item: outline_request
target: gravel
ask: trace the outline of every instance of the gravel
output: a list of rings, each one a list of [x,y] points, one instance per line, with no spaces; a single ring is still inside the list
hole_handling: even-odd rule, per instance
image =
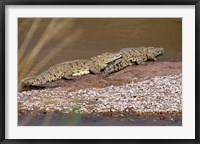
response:
[[[182,74],[176,75],[158,76],[138,82],[133,82],[120,86],[110,86],[103,88],[93,88],[81,89],[77,91],[70,92],[68,88],[61,87],[48,89],[38,90],[23,91],[18,93],[18,108],[19,112],[29,111],[33,111],[52,112],[56,111],[64,113],[70,113],[70,112],[91,114],[92,113],[105,113],[110,112],[114,113],[121,112],[137,112],[141,113],[150,112],[182,112]]]

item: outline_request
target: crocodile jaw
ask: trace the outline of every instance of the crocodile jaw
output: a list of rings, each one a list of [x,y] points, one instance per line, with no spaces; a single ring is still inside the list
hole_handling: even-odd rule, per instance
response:
[[[155,56],[159,56],[164,54],[164,48],[155,48],[154,52]]]

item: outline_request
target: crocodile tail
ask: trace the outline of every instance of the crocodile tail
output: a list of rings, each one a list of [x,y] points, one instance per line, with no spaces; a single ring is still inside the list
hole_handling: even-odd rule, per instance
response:
[[[42,84],[44,84],[48,82],[50,82],[56,80],[56,77],[49,72],[44,72],[36,76],[22,80],[22,87],[34,86],[38,86]]]
[[[35,77],[32,77],[24,79],[20,82],[22,83],[22,87],[27,87],[32,85]]]

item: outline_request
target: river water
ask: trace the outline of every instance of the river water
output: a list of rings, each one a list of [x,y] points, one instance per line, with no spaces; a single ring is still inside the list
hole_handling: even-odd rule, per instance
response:
[[[62,19],[48,19],[20,18],[18,21],[18,38],[19,55],[23,46],[24,51],[22,57],[22,61],[19,61],[19,65],[23,65],[19,69],[19,80],[27,76],[31,76],[39,73],[58,63],[65,61],[79,59],[88,59],[93,56],[106,52],[115,52],[121,49],[121,48],[146,46],[161,47],[165,48],[165,54],[159,59],[163,60],[174,59],[182,60],[182,18],[84,18],[68,19],[70,18]],[[31,65],[29,69],[25,69],[27,64],[22,64],[23,60],[27,61],[26,57],[30,58],[29,54],[34,53],[35,49],[39,49],[31,60]],[[30,38],[30,32],[33,32],[32,36]],[[47,28],[49,32],[46,32]]]

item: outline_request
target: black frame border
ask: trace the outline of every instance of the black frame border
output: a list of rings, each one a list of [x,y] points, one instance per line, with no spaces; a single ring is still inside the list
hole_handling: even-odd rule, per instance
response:
[[[131,143],[136,143],[140,144],[149,143],[156,144],[161,143],[166,144],[170,143],[173,144],[177,143],[178,144],[199,144],[200,142],[199,132],[200,128],[199,121],[200,121],[199,90],[198,85],[199,87],[199,64],[200,58],[198,57],[200,53],[199,54],[200,44],[200,0],[113,0],[115,1],[109,0],[83,0],[85,1],[79,0],[0,0],[0,14],[1,12],[0,19],[0,56],[1,60],[0,65],[0,90],[1,94],[0,99],[0,142],[3,143],[36,143],[40,144],[47,143],[51,144],[56,143],[89,143],[87,144],[94,143],[122,143],[126,144]],[[110,139],[107,140],[103,139],[99,140],[95,139],[87,140],[78,139],[74,140],[70,139],[28,139],[27,140],[23,139],[5,139],[5,87],[5,83],[6,85],[5,78],[5,39],[5,9],[6,5],[195,5],[195,139],[122,139],[118,140]]]

